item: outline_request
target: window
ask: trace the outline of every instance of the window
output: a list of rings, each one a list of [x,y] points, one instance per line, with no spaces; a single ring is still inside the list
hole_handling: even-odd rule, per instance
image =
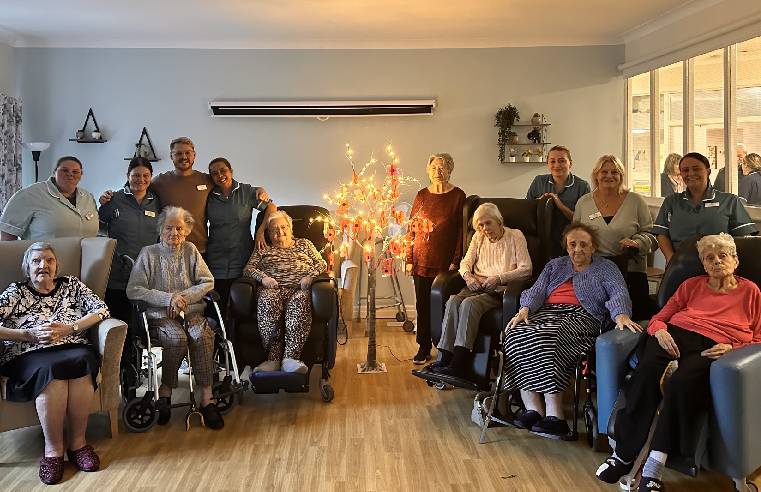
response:
[[[683,63],[679,62],[668,66],[658,69],[659,103],[658,152],[657,169],[659,174],[666,172],[665,165],[667,157],[671,154],[683,155],[683,111],[684,107],[683,92]],[[659,195],[664,196],[663,189]]]
[[[761,36],[741,43],[717,50],[631,77],[627,81],[627,171],[630,189],[647,196],[657,196],[666,159],[672,153],[683,154],[692,150],[707,156],[711,164],[711,179],[719,189],[738,191],[738,182],[744,180],[743,172],[750,173],[752,169],[740,167],[746,153],[761,153]],[[738,174],[724,169],[727,163],[738,165]],[[690,92],[685,94],[685,88],[690,88]],[[658,118],[650,117],[654,112]]]
[[[650,94],[650,73],[645,73],[631,78],[631,88],[629,106],[629,124],[631,139],[629,161],[631,165],[629,176],[629,183],[633,191],[645,195],[651,195],[650,122],[651,109]]]

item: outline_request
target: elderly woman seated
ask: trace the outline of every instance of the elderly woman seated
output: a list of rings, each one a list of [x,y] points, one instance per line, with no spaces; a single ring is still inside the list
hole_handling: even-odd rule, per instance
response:
[[[520,391],[526,410],[514,421],[515,425],[547,437],[564,439],[571,432],[563,416],[562,393],[569,385],[571,376],[580,355],[591,348],[607,319],[613,320],[618,327],[640,331],[640,327],[631,320],[631,304],[622,274],[612,261],[594,255],[598,244],[594,229],[575,221],[565,229],[562,241],[569,255],[550,260],[533,286],[522,293],[520,300],[521,308],[507,325],[504,341],[503,389]]]
[[[708,409],[711,400],[710,367],[713,361],[735,348],[761,342],[761,292],[753,282],[733,274],[739,263],[734,240],[730,235],[722,233],[703,237],[697,244],[699,257],[707,274],[685,280],[660,312],[652,318],[647,330],[649,335],[632,377],[625,390],[626,406],[616,413],[614,433],[615,453],[598,468],[596,475],[602,481],[614,483],[631,471],[633,463],[645,444],[658,406],[662,402],[639,487],[640,491],[663,490],[662,472],[668,455],[674,453],[684,456],[694,453],[695,445],[693,437],[700,414]],[[667,368],[675,360],[678,367],[666,381],[661,394],[661,381]]]
[[[280,370],[305,374],[308,368],[300,359],[302,350],[311,328],[312,318],[310,286],[314,277],[326,271],[326,264],[312,242],[307,239],[293,237],[292,219],[282,210],[268,216],[266,227],[271,244],[263,250],[255,250],[244,270],[244,276],[254,278],[263,288],[257,290],[257,317],[260,336],[268,358],[253,371],[275,371]]]
[[[497,206],[492,203],[483,203],[474,212],[472,223],[475,230],[466,255],[460,264],[459,272],[467,285],[457,294],[450,297],[446,305],[440,341],[437,348],[441,354],[440,360],[431,365],[430,369],[439,374],[461,377],[465,375],[466,365],[470,358],[478,331],[480,319],[488,311],[502,305],[502,297],[505,285],[512,281],[528,278],[531,274],[532,266],[524,234],[519,230],[505,227],[503,218]]]
[[[43,242],[35,242],[24,253],[21,267],[24,275],[29,280],[10,284],[0,296],[0,314],[2,318],[0,337],[4,349],[0,358],[0,374],[8,378],[6,389],[8,400],[22,402],[34,400],[41,423],[45,441],[44,457],[40,460],[39,477],[44,484],[53,484],[60,482],[63,476],[64,422],[68,423],[67,453],[70,461],[80,470],[91,472],[99,469],[99,457],[86,442],[85,433],[99,370],[98,354],[87,337],[87,330],[109,315],[106,304],[75,276],[56,277],[59,267],[55,251],[51,245]]]
[[[194,224],[194,219],[188,211],[180,207],[168,206],[162,211],[158,219],[160,243],[143,247],[131,273],[126,290],[128,299],[143,301],[148,305],[147,314],[150,337],[163,348],[161,380],[157,405],[159,414],[157,423],[162,426],[169,422],[171,415],[171,393],[178,383],[178,371],[185,355],[189,350],[193,373],[201,395],[201,411],[206,426],[213,429],[220,429],[225,425],[212,396],[212,383],[215,366],[213,358],[215,334],[204,316],[205,304],[202,298],[213,289],[214,279],[204,260],[193,243],[186,240]]]

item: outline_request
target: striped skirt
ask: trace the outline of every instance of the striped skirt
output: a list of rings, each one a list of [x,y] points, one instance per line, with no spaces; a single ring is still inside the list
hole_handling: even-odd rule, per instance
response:
[[[600,322],[588,313],[580,306],[565,304],[549,304],[543,306],[523,323],[507,331],[503,347],[504,359],[503,368],[502,389],[510,391],[518,389],[542,393],[556,393],[564,391],[568,386],[580,355],[587,351],[593,346],[600,329]]]

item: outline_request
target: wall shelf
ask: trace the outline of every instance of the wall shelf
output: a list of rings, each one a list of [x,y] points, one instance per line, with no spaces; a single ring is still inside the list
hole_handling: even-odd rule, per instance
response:
[[[141,134],[137,143],[135,144],[136,150],[132,157],[123,158],[124,160],[129,161],[134,158],[139,156],[144,158],[151,162],[159,162],[160,160],[157,156],[146,127],[143,127]]]
[[[535,124],[525,123],[521,123],[519,124],[517,123],[512,125],[512,127],[544,127],[551,126],[551,124],[549,123],[542,123],[534,125]]]
[[[91,139],[83,138],[81,139],[74,138],[68,140],[72,142],[83,143],[104,143],[108,141],[107,139]]]
[[[525,143],[507,144],[505,148],[524,146],[530,147],[533,146],[547,145],[551,145],[551,142],[542,142],[538,143]]]
[[[69,139],[70,141],[78,143],[104,143],[109,140],[102,138],[102,133],[95,117],[93,109],[89,108],[85,121],[81,129],[77,130],[77,138]],[[99,138],[85,138],[88,123],[91,118],[94,128],[93,132],[97,132]]]

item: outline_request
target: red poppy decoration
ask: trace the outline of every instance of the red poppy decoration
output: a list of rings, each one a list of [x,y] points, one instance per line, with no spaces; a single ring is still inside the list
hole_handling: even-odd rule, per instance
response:
[[[403,249],[403,247],[400,240],[398,239],[394,239],[389,242],[389,250],[391,254],[397,256],[401,254]]]
[[[382,275],[385,277],[392,275],[394,266],[393,265],[393,259],[391,258],[384,258],[382,262],[381,267]]]
[[[334,241],[336,233],[335,229],[331,227],[326,223],[325,222],[324,227],[323,234],[326,240],[330,243]]]

